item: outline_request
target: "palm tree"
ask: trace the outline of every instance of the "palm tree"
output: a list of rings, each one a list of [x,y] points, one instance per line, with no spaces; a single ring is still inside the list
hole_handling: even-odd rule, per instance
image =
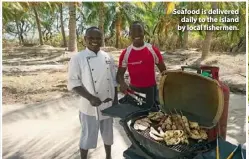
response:
[[[97,3],[99,4],[98,9],[99,7],[99,29],[101,30],[102,34],[102,46],[105,46],[105,38],[104,40],[105,36],[104,28],[105,14],[105,6],[104,2],[99,2],[101,3]]]
[[[77,51],[77,47],[76,32],[76,3],[74,2],[70,2],[68,3],[69,7],[69,35],[68,50],[72,52],[76,52]]]
[[[59,3],[60,12],[60,16],[61,30],[62,35],[63,39],[63,45],[61,46],[66,47],[67,45],[65,33],[64,27],[63,14],[63,3],[61,3],[60,5]]]
[[[37,25],[38,33],[39,33],[39,37],[40,45],[44,45],[43,40],[43,38],[41,30],[41,25],[37,10],[37,3],[35,2],[31,2],[31,6],[34,12]]]
[[[121,30],[127,26],[127,25],[131,24],[132,21],[137,20],[142,20],[142,17],[144,13],[145,13],[143,9],[139,8],[136,4],[137,3],[120,2],[116,2],[114,6],[110,7],[111,10],[115,10],[115,19],[114,17],[115,26],[116,38],[115,47],[118,48],[120,47],[120,36]]]
[[[202,49],[202,54],[201,58],[202,60],[206,58],[207,58],[208,54],[210,49],[211,43],[213,32],[214,31],[206,31],[206,36],[203,42]],[[218,8],[217,6],[217,2],[211,2],[212,9],[214,10]]]
[[[20,2],[21,5],[25,8],[31,9],[33,11],[35,18],[37,26],[39,37],[40,45],[44,45],[42,31],[41,25],[41,21],[39,15],[41,11],[42,14],[42,10],[52,9],[52,7],[49,2]]]
[[[26,23],[27,25],[26,21],[28,20],[27,8],[24,8],[20,3],[16,2],[4,2],[3,5],[3,30],[5,31],[12,32],[18,35],[19,43],[20,45],[24,44],[24,39],[23,35],[26,29],[23,28]],[[15,28],[16,32],[11,28],[12,26],[7,24],[10,24],[8,23],[14,21],[16,29]]]
[[[115,47],[118,48],[119,48],[120,36],[121,29],[122,17],[121,12],[121,8],[117,5],[115,9],[116,9],[115,25],[116,31],[116,40]],[[121,3],[123,2],[118,2]]]
[[[97,25],[101,29],[105,36],[105,41],[106,41],[111,38],[115,35],[115,45],[117,48],[120,47],[120,36],[122,29],[123,29],[133,20],[140,20],[142,16],[143,11],[134,4],[135,3],[121,2],[115,2],[117,3],[111,2],[105,3],[87,2],[83,2],[83,11],[80,11],[82,15],[85,19],[85,23],[89,25]],[[97,19],[95,18],[98,17]]]

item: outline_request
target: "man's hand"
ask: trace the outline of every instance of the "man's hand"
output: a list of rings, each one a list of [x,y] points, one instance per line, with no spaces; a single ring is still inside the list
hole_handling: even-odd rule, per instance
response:
[[[93,96],[89,99],[89,103],[90,102],[92,106],[96,107],[100,106],[102,102],[98,97],[94,96]]]
[[[125,83],[127,82],[123,82],[121,83],[120,84],[120,90],[123,94],[124,93],[129,89],[129,86]]]

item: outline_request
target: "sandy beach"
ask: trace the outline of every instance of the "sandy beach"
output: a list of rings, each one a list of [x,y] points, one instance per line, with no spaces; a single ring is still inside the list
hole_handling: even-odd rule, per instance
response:
[[[21,105],[3,105],[3,159],[31,159],[35,158],[40,159],[79,159],[78,146],[80,131],[80,126],[78,118],[78,110],[75,98],[71,97],[72,98],[64,98],[53,101],[47,102],[37,105],[27,105],[29,106]],[[246,142],[246,132],[245,128],[246,124],[246,112],[245,103],[246,98],[245,95],[231,94],[230,97],[230,102],[228,122],[227,139],[230,142],[234,144],[242,144]],[[118,123],[119,119],[115,118],[114,127],[114,142],[112,154],[113,158],[118,159],[123,159],[123,151],[127,149],[130,144],[131,144],[122,128]],[[93,159],[103,159],[103,155],[105,154],[102,140],[99,134],[98,145],[95,151],[91,150],[89,156]]]

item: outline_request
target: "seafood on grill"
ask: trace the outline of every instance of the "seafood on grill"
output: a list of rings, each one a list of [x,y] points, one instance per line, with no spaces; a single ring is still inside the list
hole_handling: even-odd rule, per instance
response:
[[[193,122],[189,121],[190,128],[199,130],[200,128],[198,123],[197,122]]]
[[[155,135],[159,136],[160,137],[164,137],[164,133],[159,133],[152,127],[150,127],[150,132],[154,134]]]
[[[190,133],[190,129],[189,122],[186,116],[183,116],[181,117],[186,131],[188,132],[186,133]]]
[[[200,141],[207,140],[208,138],[206,131],[201,128],[197,122],[189,121],[186,116],[181,115],[177,114],[166,114],[162,112],[150,112],[148,116],[141,119],[136,120],[134,124],[134,128],[137,130],[145,131],[143,130],[149,129],[149,134],[151,138],[157,141],[164,141],[167,145],[188,144],[189,144],[188,138]]]
[[[163,141],[164,139],[165,138],[159,137],[157,136],[150,131],[149,133],[150,137],[157,141]]]
[[[150,114],[149,112],[148,118],[153,121],[160,121],[163,116],[164,118],[164,113],[160,112],[151,112]]]
[[[171,145],[176,145],[180,144],[181,140],[180,138],[172,138],[168,140],[167,141],[164,137],[164,142],[165,140],[166,144],[170,146]]]
[[[163,131],[159,126],[159,131],[161,132],[158,132],[152,127],[151,126],[149,134],[151,138],[152,138],[157,141],[163,141],[168,145],[177,145],[181,143],[184,144],[189,144],[187,135],[185,133],[183,130],[171,130],[164,132]]]
[[[189,134],[190,138],[197,140],[204,140],[208,139],[208,135],[207,134],[204,130],[200,129],[202,130],[197,130],[195,129],[190,131],[192,132]]]
[[[184,144],[189,144],[188,137],[186,133],[182,130],[170,130],[165,132],[164,141],[165,141],[167,145],[176,145],[181,143]]]
[[[149,120],[150,119],[146,117],[135,121],[134,125],[134,129],[136,130],[140,130],[143,131],[150,127],[150,123],[151,124],[153,123]]]
[[[166,118],[163,118],[166,120],[163,120],[161,126],[163,130],[171,130],[173,125],[173,123],[171,117],[172,116],[166,116]]]
[[[155,128],[151,127],[150,128],[150,132],[149,133],[150,137],[157,141],[162,141],[164,140],[163,136],[164,138],[164,132],[162,132],[158,133]]]
[[[184,130],[184,123],[181,116],[176,114],[177,115],[172,115],[172,118],[175,124],[177,130]],[[173,127],[172,128],[173,130]]]
[[[161,136],[165,137],[164,136],[164,133],[161,127],[158,128],[160,135]]]
[[[190,129],[191,129],[189,133],[189,137],[196,140],[204,140],[208,139],[208,136],[205,130],[201,129],[198,123],[197,122],[193,122],[189,121],[189,125]]]

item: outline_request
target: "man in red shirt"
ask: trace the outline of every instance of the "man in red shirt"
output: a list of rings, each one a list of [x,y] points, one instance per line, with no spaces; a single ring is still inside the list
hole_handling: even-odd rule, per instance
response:
[[[163,58],[158,48],[148,43],[144,43],[144,28],[142,23],[137,21],[132,23],[130,27],[130,36],[132,40],[132,44],[124,50],[121,54],[119,58],[119,66],[117,74],[117,80],[120,85],[120,91],[124,93],[128,89],[129,89],[146,94],[146,104],[148,108],[152,107],[155,104],[157,88],[156,89],[156,85],[155,64],[161,73],[167,68],[164,63]],[[130,82],[129,87],[126,83],[124,79],[124,75],[127,69],[130,77]]]

